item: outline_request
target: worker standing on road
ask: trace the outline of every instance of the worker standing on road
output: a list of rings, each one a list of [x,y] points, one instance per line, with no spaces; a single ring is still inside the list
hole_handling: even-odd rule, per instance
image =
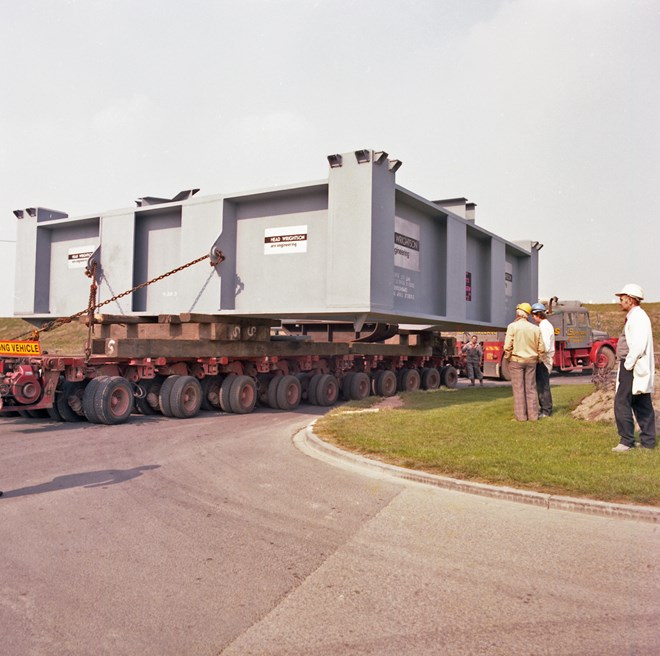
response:
[[[525,302],[520,304],[516,308],[516,318],[507,328],[504,346],[504,356],[510,363],[509,368],[511,379],[514,402],[514,414],[517,421],[536,421],[538,417],[538,398],[536,386],[536,364],[542,360],[545,351],[539,328],[527,320],[532,311],[530,304]]]
[[[618,342],[616,352],[618,363],[617,384],[614,402],[614,412],[620,443],[611,450],[618,452],[624,452],[634,447],[635,443],[633,414],[640,428],[640,446],[651,449],[656,446],[656,432],[655,415],[651,397],[654,386],[654,370],[655,366],[652,327],[649,317],[640,305],[644,297],[643,289],[638,284],[626,284],[618,294],[621,310],[627,314],[623,332]]]
[[[537,363],[536,370],[536,385],[540,409],[539,414],[539,418],[548,417],[552,415],[553,406],[550,385],[550,375],[553,367],[555,348],[555,338],[554,327],[547,318],[546,307],[541,303],[535,303],[532,307],[532,316],[535,323],[539,328],[545,352],[542,360]]]
[[[479,343],[477,335],[472,335],[471,340],[462,347],[461,352],[465,354],[466,360],[467,375],[473,387],[475,384],[475,377],[479,380],[480,385],[483,385],[483,374],[481,370],[481,365],[483,353],[483,349]]]

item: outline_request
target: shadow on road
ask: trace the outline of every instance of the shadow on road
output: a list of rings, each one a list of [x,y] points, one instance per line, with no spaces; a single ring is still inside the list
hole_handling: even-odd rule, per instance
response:
[[[118,484],[141,476],[144,471],[156,469],[161,465],[146,465],[124,470],[117,469],[86,472],[57,476],[48,482],[18,489],[5,491],[2,499],[50,492],[77,487],[92,488]]]

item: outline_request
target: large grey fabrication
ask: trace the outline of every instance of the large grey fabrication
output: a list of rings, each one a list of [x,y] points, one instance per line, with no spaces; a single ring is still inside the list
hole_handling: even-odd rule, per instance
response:
[[[395,178],[400,162],[379,151],[363,150],[330,156],[328,180],[253,192],[199,197],[193,189],[170,200],[148,197],[137,200],[137,207],[72,218],[62,212],[37,208],[15,211],[18,219],[15,315],[33,318],[68,316],[86,307],[90,284],[83,272],[90,256],[98,262],[99,302],[218,248],[225,259],[214,267],[196,265],[105,306],[105,312],[124,315],[195,313],[352,322],[357,326],[368,320],[392,323],[432,324],[444,329],[502,327],[511,320],[516,303],[538,299],[538,242],[509,242],[475,224],[472,205],[461,199],[433,202],[397,185]]]

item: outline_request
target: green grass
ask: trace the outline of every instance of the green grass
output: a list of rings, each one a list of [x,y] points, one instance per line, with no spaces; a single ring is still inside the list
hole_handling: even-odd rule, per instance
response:
[[[569,413],[594,388],[590,385],[568,386],[552,387],[555,410],[552,417],[538,422],[515,422],[510,388],[459,389],[403,394],[403,408],[382,410],[377,413],[347,414],[356,407],[351,403],[334,410],[316,423],[315,430],[319,436],[345,449],[400,466],[453,477],[550,493],[590,498],[608,501],[660,505],[660,450],[637,449],[623,454],[612,453],[611,448],[619,442],[614,426],[604,422],[588,422],[575,419]]]
[[[78,322],[61,326],[51,331],[42,333],[40,337],[42,348],[52,354],[63,354],[78,355],[84,353],[84,346],[87,335],[87,328]],[[25,334],[29,332],[35,328],[26,321],[18,318],[0,318],[0,339],[5,340],[20,338],[29,339]]]

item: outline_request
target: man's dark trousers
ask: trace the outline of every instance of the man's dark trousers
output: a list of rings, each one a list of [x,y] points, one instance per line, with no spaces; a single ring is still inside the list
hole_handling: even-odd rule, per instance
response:
[[[656,444],[656,434],[655,415],[650,394],[639,394],[633,395],[632,391],[633,381],[633,372],[625,369],[623,362],[619,362],[618,385],[614,401],[614,410],[617,429],[620,438],[620,443],[630,447],[635,446],[634,434],[635,428],[632,413],[640,426],[640,441],[643,447],[654,448]]]
[[[539,362],[536,367],[536,383],[539,402],[539,413],[548,416],[551,416],[553,407],[550,386],[550,375],[546,366]]]

